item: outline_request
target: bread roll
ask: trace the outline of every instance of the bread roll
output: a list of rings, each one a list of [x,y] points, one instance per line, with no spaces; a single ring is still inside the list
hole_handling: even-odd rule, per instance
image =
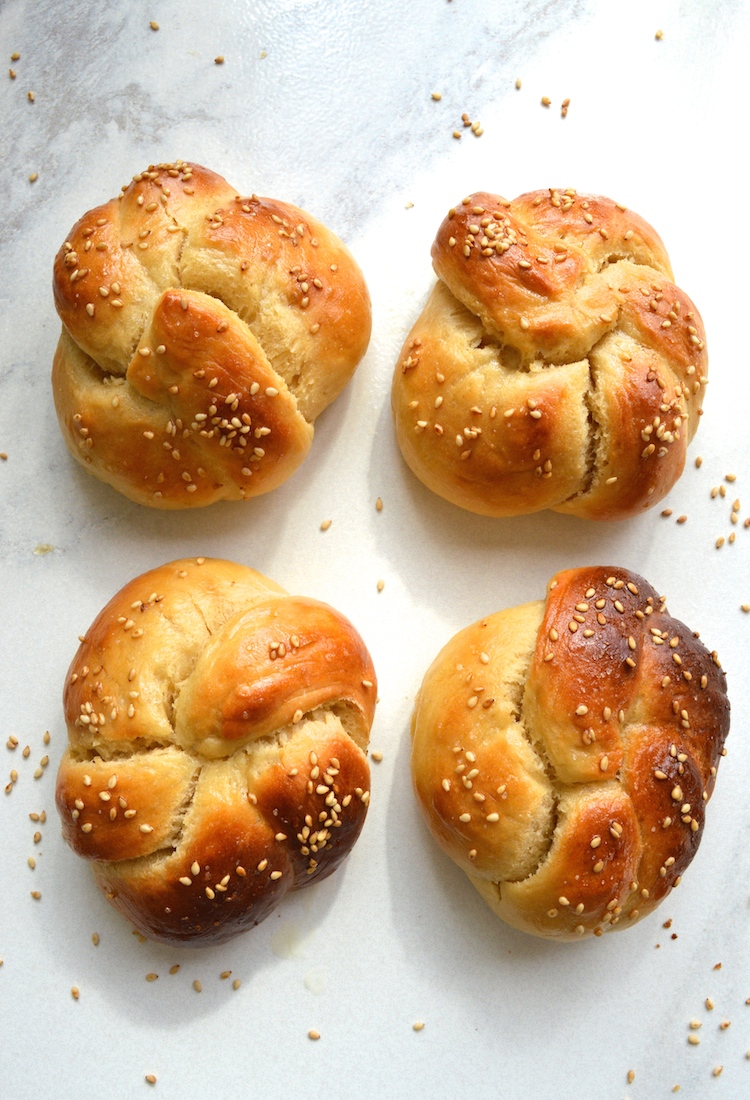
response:
[[[95,877],[109,900],[145,935],[165,943],[201,945],[223,941],[265,919],[287,892],[326,877],[342,862],[360,834],[369,801],[369,772],[366,751],[377,691],[372,661],[359,635],[344,617],[323,603],[293,595],[249,568],[225,561],[199,558],[170,563],[132,580],[109,602],[86,633],[69,671],[63,696],[69,743],[58,772],[56,798],[65,839],[77,854],[92,861]]]
[[[636,515],[660,501],[682,473],[688,443],[696,431],[708,371],[703,325],[694,304],[673,282],[668,256],[656,232],[641,218],[607,198],[552,190],[527,193],[512,202],[484,192],[467,197],[442,223],[431,252],[439,280],[404,345],[393,379],[392,404],[399,444],[408,466],[432,491],[467,510],[491,516],[508,516],[550,509],[600,521]]]
[[[304,211],[273,199],[240,196],[221,176],[199,166],[179,161],[153,166],[135,177],[118,198],[88,212],[73,228],[54,262],[54,295],[63,326],[53,365],[53,389],[59,422],[71,454],[93,474],[139,503],[165,509],[203,506],[220,499],[244,499],[269,491],[287,480],[310,448],[315,417],[342,391],[367,347],[371,326],[370,299],[361,272],[341,240]]]
[[[589,567],[560,572],[550,581],[546,600],[495,613],[458,633],[440,653],[423,680],[412,719],[412,775],[419,804],[436,842],[462,869],[496,913],[513,926],[540,936],[568,940],[630,926],[653,910],[678,882],[697,850],[729,722],[729,707],[720,663],[684,625],[667,614],[663,601],[643,578],[621,568]]]

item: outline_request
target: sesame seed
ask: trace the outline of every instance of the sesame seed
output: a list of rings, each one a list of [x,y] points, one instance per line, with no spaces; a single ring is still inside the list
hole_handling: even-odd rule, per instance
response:
[[[308,1038],[311,1040],[316,1041],[321,1038],[320,1034],[316,1029],[312,1029],[308,1031]]]
[[[159,24],[158,22],[154,21],[150,21],[149,25],[150,27],[153,31],[157,31],[160,29]]]
[[[215,57],[215,64],[220,65],[224,63],[225,59],[223,55],[219,55]]]
[[[193,981],[193,989],[198,993],[202,992],[202,983],[197,979]]]
[[[418,1032],[424,1029],[425,1025],[423,1021],[419,1020],[421,1021],[417,1021],[412,1025],[415,1032]]]
[[[541,105],[548,108],[551,104],[551,100],[548,96],[544,95],[541,99]]]
[[[73,986],[71,989],[71,995],[74,1000],[78,1001],[80,995],[79,990],[77,986]]]
[[[155,1084],[157,1080],[156,1076],[153,1074],[146,1074],[145,1077],[145,1081],[151,1085]],[[158,25],[150,24],[155,27],[153,28],[158,30]]]
[[[332,519],[326,519],[320,523],[320,531],[327,531],[331,527],[332,523]]]
[[[700,1045],[700,1039],[696,1034],[692,1033],[687,1036],[688,1044],[695,1046]]]

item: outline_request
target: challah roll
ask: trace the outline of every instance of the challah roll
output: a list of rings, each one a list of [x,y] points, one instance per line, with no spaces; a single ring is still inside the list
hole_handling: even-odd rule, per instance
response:
[[[707,357],[702,319],[686,294],[673,284],[669,260],[660,238],[643,219],[605,197],[578,195],[574,190],[531,192],[511,202],[485,192],[466,197],[443,221],[431,251],[438,281],[405,344],[393,377],[392,402],[399,446],[409,467],[430,490],[467,510],[492,516],[508,516],[550,509],[592,519],[619,519],[637,514],[660,501],[682,473],[688,443],[696,432],[707,375]]]
[[[719,662],[684,625],[667,614],[663,601],[642,577],[620,568],[590,567],[561,572],[550,581],[546,600],[495,613],[458,633],[442,650],[423,680],[412,719],[412,774],[417,798],[431,833],[500,917],[515,927],[540,936],[568,940],[630,926],[653,910],[678,882],[700,844],[705,814],[729,725],[729,705]]]
[[[154,166],[135,176],[119,197],[83,215],[56,256],[53,295],[64,326],[52,368],[56,409],[67,446],[88,471],[137,502],[166,510],[206,505],[220,499],[243,499],[265,493],[287,480],[310,448],[315,417],[341,392],[367,348],[371,324],[369,296],[361,272],[340,239],[301,209],[272,199],[240,196],[222,177],[200,166],[179,161]]]
[[[147,936],[166,943],[201,945],[220,942],[264,920],[287,892],[328,876],[347,855],[362,829],[369,800],[369,771],[366,752],[376,699],[376,680],[370,656],[353,626],[335,610],[315,600],[288,595],[280,586],[248,568],[226,561],[199,558],[167,564],[131,581],[108,603],[87,632],[71,665],[63,695],[69,742],[58,772],[56,797],[64,837],[76,853],[92,861],[95,877],[109,900]]]

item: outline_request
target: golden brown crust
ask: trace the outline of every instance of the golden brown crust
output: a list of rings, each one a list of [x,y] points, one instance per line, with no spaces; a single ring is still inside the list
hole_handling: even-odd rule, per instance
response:
[[[377,691],[373,664],[359,635],[345,618],[323,603],[288,595],[278,585],[245,567],[209,558],[172,562],[131,581],[105,607],[86,634],[67,677],[63,702],[70,741],[59,768],[56,797],[65,839],[78,854],[94,862],[96,878],[110,900],[148,936],[167,942],[219,942],[264,919],[285,892],[330,874],[351,849],[363,825],[370,796],[366,751]]]
[[[140,503],[167,509],[207,505],[217,499],[245,499],[273,489],[292,473],[309,449],[315,417],[340,393],[364,353],[370,334],[370,302],[362,275],[347,249],[329,230],[298,208],[269,199],[240,197],[220,176],[194,164],[158,165],[135,177],[120,197],[88,212],[76,225],[54,261],[54,296],[64,327],[53,365],[53,391],[63,434],[71,453],[92,473]]]
[[[467,510],[504,517],[549,508],[593,519],[621,519],[649,508],[666,494],[683,471],[687,445],[696,431],[708,369],[702,320],[690,299],[672,283],[670,263],[658,235],[644,220],[608,199],[552,190],[524,195],[512,202],[483,192],[470,196],[449,213],[439,229],[431,254],[439,281],[405,343],[393,378],[392,403],[399,445],[410,468],[433,491]]]
[[[432,834],[501,917],[518,928],[551,938],[568,939],[628,926],[649,913],[677,883],[697,850],[730,720],[724,673],[696,636],[668,614],[653,588],[637,575],[619,568],[590,567],[560,572],[550,582],[546,600],[494,614],[455,635],[433,663],[420,689],[412,723],[412,774],[417,797]]]

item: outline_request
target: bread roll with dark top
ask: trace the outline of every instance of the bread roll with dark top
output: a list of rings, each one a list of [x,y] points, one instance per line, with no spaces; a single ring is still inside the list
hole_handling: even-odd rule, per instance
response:
[[[54,261],[54,296],[64,326],[53,364],[53,392],[64,439],[74,457],[92,473],[135,501],[165,510],[203,505],[222,499],[244,499],[275,489],[297,468],[311,445],[314,420],[345,386],[367,348],[371,325],[370,301],[362,274],[345,246],[332,232],[301,209],[272,199],[240,196],[221,176],[199,166],[180,161],[153,166],[136,176],[119,197],[87,213],[74,227]]]
[[[554,190],[528,193],[511,202],[486,192],[471,195],[447,214],[432,248],[433,265],[439,280],[405,343],[393,378],[392,403],[399,444],[408,466],[429,489],[467,510],[492,516],[511,516],[549,508],[591,519],[619,519],[638,514],[661,500],[683,472],[687,447],[697,428],[707,376],[707,357],[702,320],[690,298],[673,283],[669,260],[659,236],[644,220],[609,199]]]
[[[495,912],[513,926],[540,936],[569,940],[630,926],[653,910],[678,882],[697,850],[729,724],[725,677],[717,658],[682,623],[672,618],[653,588],[639,576],[621,568],[589,567],[560,572],[550,581],[546,600],[498,612],[461,631],[447,644],[428,671],[419,692],[412,721],[412,776],[419,804],[436,842],[464,871]]]
[[[292,595],[249,568],[225,561],[199,558],[170,563],[132,580],[103,609],[83,639],[66,679],[64,705],[70,742],[58,772],[56,799],[65,838],[76,853],[92,861],[95,877],[108,899],[146,935],[161,942],[199,945],[220,942],[262,921],[288,890],[303,887],[332,873],[348,853],[362,829],[369,800],[369,771],[366,752],[377,691],[372,661],[359,635],[344,617],[323,603]]]

